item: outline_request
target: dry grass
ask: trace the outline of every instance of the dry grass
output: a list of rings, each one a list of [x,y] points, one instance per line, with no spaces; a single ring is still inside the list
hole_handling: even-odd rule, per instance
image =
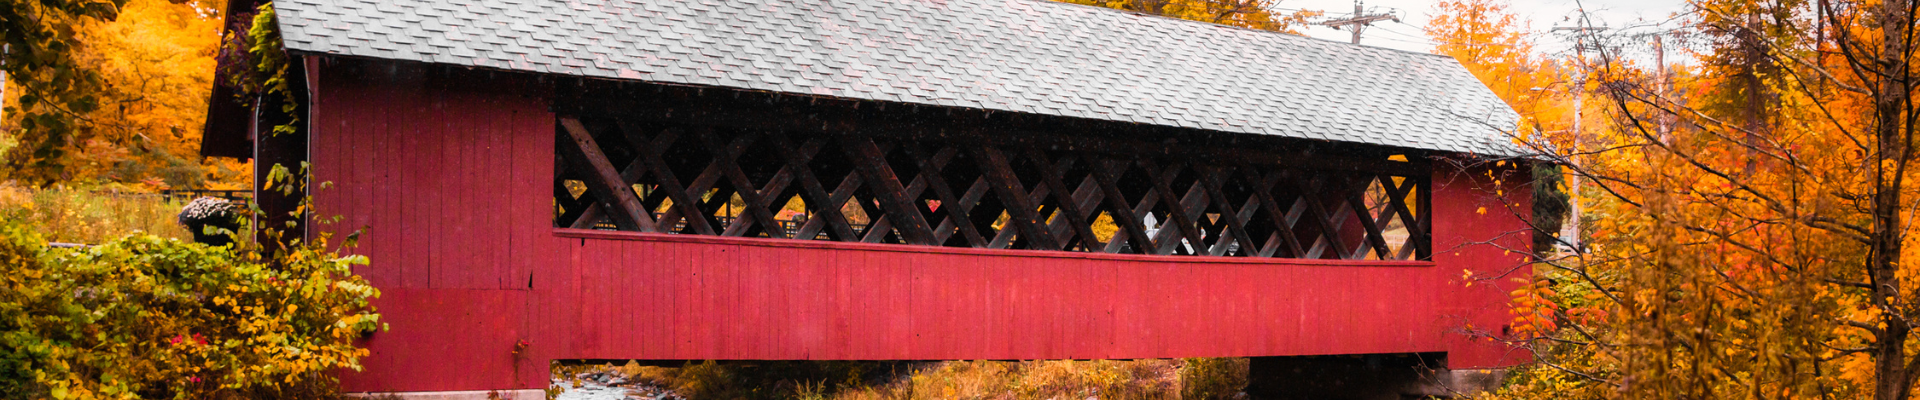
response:
[[[934,367],[914,373],[910,377],[887,385],[842,391],[829,398],[840,400],[949,399],[1173,399],[1178,398],[1180,360],[1111,361],[1107,360],[1083,361],[1054,360],[1009,362],[989,361],[961,361],[938,363]]]
[[[176,215],[184,204],[165,201],[158,196],[138,193],[61,187],[41,189],[23,187],[10,183],[0,183],[0,218],[24,221],[50,241],[89,244],[102,242],[137,231],[170,238],[191,239],[189,233],[177,223]]]
[[[1181,386],[1181,399],[1232,399],[1238,397],[1248,383],[1248,358],[1190,358],[1182,360],[1183,364],[1179,371]]]
[[[724,399],[885,400],[934,399],[1072,399],[1233,399],[1245,384],[1246,359],[1183,359],[1179,360],[1009,361],[957,361],[924,363],[824,362],[698,363],[679,368],[648,367],[630,363],[623,366],[562,367],[555,370],[564,380],[583,372],[616,372],[632,381],[670,389],[691,400]]]

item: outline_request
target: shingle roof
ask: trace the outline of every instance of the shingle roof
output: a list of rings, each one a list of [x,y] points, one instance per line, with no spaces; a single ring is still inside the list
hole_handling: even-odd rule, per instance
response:
[[[1036,0],[280,0],[275,2],[287,48],[297,51],[604,78],[724,87],[859,99],[1054,115],[1180,127],[1503,156],[1521,154],[1495,127],[1511,127],[1515,113],[1452,58]]]

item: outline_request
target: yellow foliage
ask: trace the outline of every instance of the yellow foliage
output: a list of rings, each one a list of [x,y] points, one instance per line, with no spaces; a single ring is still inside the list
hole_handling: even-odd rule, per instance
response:
[[[1588,64],[1555,65],[1534,52],[1524,30],[1497,0],[1453,0],[1438,6],[1447,13],[1427,28],[1441,54],[1453,55],[1526,118],[1514,137],[1579,174],[1585,248],[1537,262],[1530,284],[1510,293],[1510,344],[1535,355],[1537,364],[1522,369],[1496,398],[1907,398],[1918,368],[1913,363],[1880,370],[1874,360],[1908,360],[1920,341],[1908,334],[1920,309],[1909,286],[1920,272],[1905,266],[1920,262],[1920,239],[1907,233],[1920,211],[1911,137],[1914,85],[1875,70],[1907,67],[1915,50],[1879,35],[1915,32],[1911,15],[1892,24],[1869,16],[1910,7],[1907,1],[1836,1],[1831,9],[1818,11],[1791,4],[1725,0],[1694,1],[1681,20],[1707,38],[1705,47],[1665,49],[1646,36],[1635,51],[1693,51],[1697,65],[1652,65],[1616,48],[1587,48]],[[1586,109],[1574,109],[1564,92],[1589,92]],[[1574,112],[1586,116],[1581,132],[1570,131]],[[1848,34],[1809,34],[1809,26],[1842,30]],[[1586,81],[1568,79],[1569,68],[1585,68]]]
[[[0,220],[0,262],[10,273],[0,275],[0,352],[8,356],[0,365],[0,392],[11,398],[98,399],[173,398],[187,399],[328,398],[335,396],[333,374],[342,370],[358,370],[367,351],[353,344],[360,335],[383,327],[368,301],[379,293],[351,272],[353,266],[367,264],[363,256],[342,256],[328,251],[324,234],[263,261],[253,250],[206,246],[142,234],[129,235],[86,248],[50,249],[40,236],[15,220]]]
[[[57,172],[55,180],[145,183],[177,188],[243,188],[250,169],[246,164],[224,159],[203,159],[197,154],[213,80],[214,58],[220,42],[220,2],[207,0],[178,3],[166,0],[130,0],[121,8],[119,18],[112,22],[87,24],[78,32],[82,47],[76,56],[82,64],[96,69],[104,83],[101,93],[91,93],[100,101],[97,111],[73,117],[78,131],[73,143],[67,143],[61,171],[15,171],[18,177],[30,177],[42,172]],[[22,91],[11,79],[6,84],[6,104],[9,110],[16,108]],[[8,127],[17,126],[24,113],[10,112],[5,115]]]

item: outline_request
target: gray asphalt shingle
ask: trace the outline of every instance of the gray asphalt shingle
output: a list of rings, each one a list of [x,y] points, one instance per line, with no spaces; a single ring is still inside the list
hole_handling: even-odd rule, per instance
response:
[[[294,51],[682,84],[692,84],[860,99],[1083,117],[1125,122],[1501,156],[1523,155],[1499,130],[1512,126],[1515,113],[1451,58],[1038,0],[571,0],[567,1],[439,0],[302,0],[280,2],[277,10],[289,49]]]

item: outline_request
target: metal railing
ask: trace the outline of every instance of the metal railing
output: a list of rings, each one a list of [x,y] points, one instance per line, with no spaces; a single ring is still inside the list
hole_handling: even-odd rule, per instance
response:
[[[158,193],[165,201],[189,201],[201,197],[212,197],[224,199],[232,202],[241,203],[251,202],[254,195],[251,190],[204,190],[195,189],[191,190],[164,190]]]
[[[178,202],[185,203],[201,197],[215,197],[242,204],[251,202],[253,198],[253,192],[249,190],[195,190],[163,190],[156,193],[140,192],[125,192],[109,190],[95,191],[93,192],[100,195],[127,198],[151,198],[156,197],[165,202]]]

